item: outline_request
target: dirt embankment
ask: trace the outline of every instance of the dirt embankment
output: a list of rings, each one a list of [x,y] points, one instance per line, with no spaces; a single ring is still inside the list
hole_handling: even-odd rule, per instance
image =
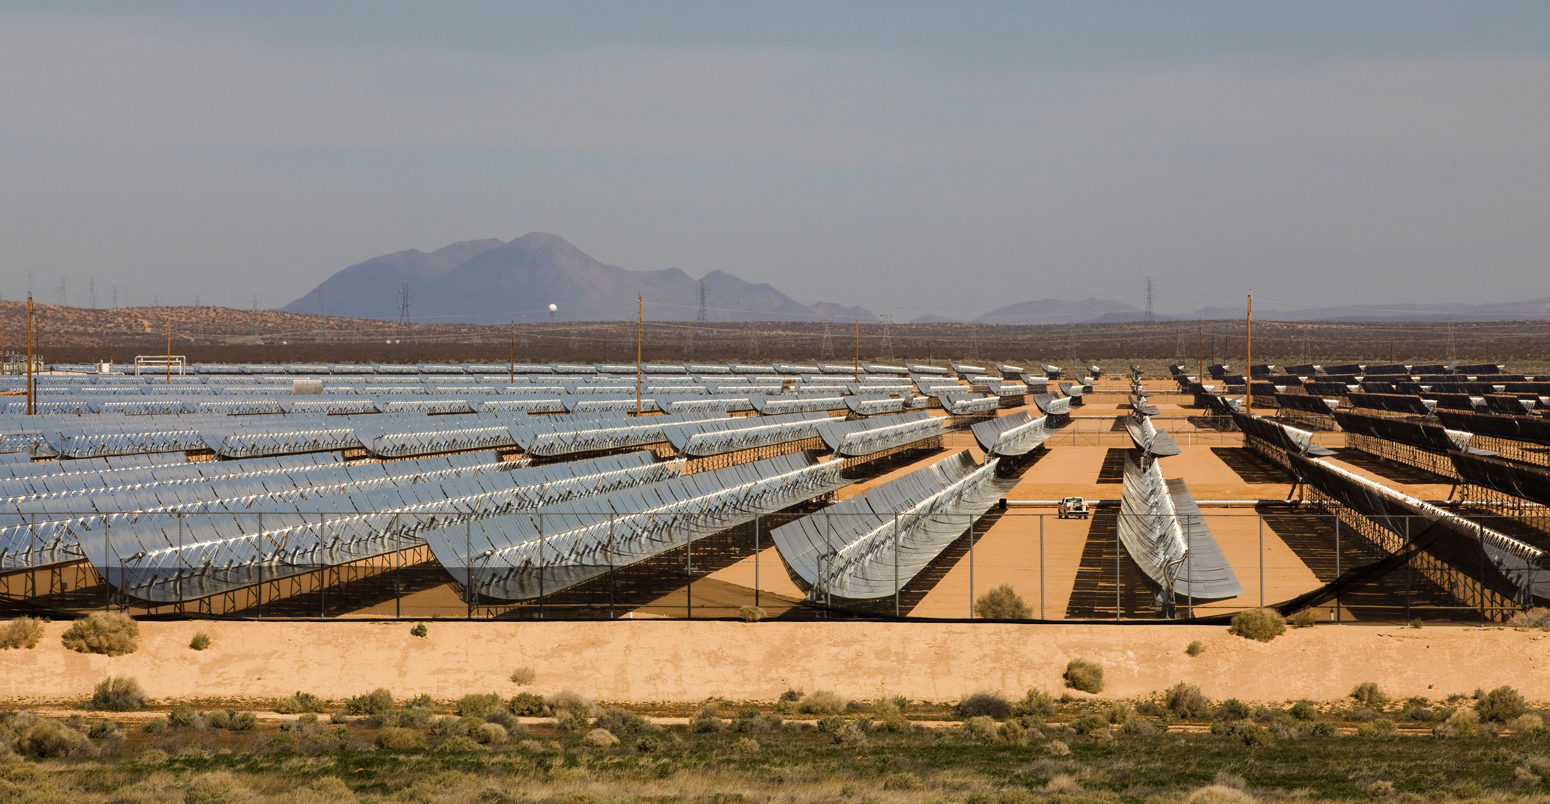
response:
[[[1183,681],[1197,684],[1210,697],[1263,701],[1340,699],[1362,681],[1377,681],[1390,695],[1434,698],[1507,684],[1537,699],[1550,684],[1550,633],[1469,627],[1322,626],[1289,632],[1269,644],[1229,636],[1224,627],[946,624],[619,621],[604,623],[430,622],[424,639],[410,635],[411,623],[201,622],[141,623],[141,649],[130,655],[113,658],[69,652],[59,642],[65,623],[51,623],[37,649],[0,651],[0,702],[15,704],[78,701],[108,674],[134,676],[155,699],[283,697],[300,690],[335,699],[385,686],[399,696],[426,693],[445,700],[484,690],[514,695],[513,669],[526,665],[536,670],[535,692],[569,688],[605,701],[697,701],[713,696],[735,700],[773,699],[786,689],[831,689],[855,698],[895,695],[943,702],[977,690],[997,690],[1013,696],[1030,687],[1060,693],[1065,662],[1082,656],[1105,668],[1105,697],[1140,697]],[[213,637],[210,649],[194,652],[187,643],[200,630]],[[1187,656],[1184,647],[1194,639],[1205,643],[1201,656]]]

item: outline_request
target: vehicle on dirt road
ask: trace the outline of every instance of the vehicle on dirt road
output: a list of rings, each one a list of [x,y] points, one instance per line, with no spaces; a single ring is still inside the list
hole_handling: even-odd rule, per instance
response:
[[[1073,496],[1063,498],[1057,505],[1057,513],[1059,519],[1074,518],[1088,519],[1089,514],[1089,508],[1087,503],[1082,497]]]

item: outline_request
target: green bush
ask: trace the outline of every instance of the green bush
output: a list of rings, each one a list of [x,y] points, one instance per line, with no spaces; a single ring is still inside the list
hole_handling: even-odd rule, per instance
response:
[[[536,679],[536,674],[532,667],[523,666],[515,669],[511,674],[510,679],[513,683],[524,686],[532,683]]]
[[[410,632],[413,637],[424,638],[428,636],[428,627],[423,623],[418,623],[411,628]]]
[[[70,728],[57,720],[45,719],[36,722],[26,729],[17,740],[17,746],[21,752],[32,757],[43,758],[59,757],[85,750],[89,744],[88,738],[80,732]]]
[[[543,696],[534,693],[522,692],[508,700],[508,707],[515,716],[539,716],[544,714],[545,702]]]
[[[1289,710],[1290,717],[1300,721],[1311,721],[1316,719],[1318,715],[1317,710],[1313,702],[1306,700],[1299,700],[1292,705]]]
[[[652,730],[651,724],[643,718],[621,708],[611,707],[603,710],[597,717],[592,724],[594,728],[603,728],[616,735],[635,734],[647,733]]]
[[[1183,682],[1179,682],[1165,692],[1165,708],[1182,718],[1198,718],[1203,716],[1210,710],[1210,701],[1200,690],[1197,686]]]
[[[829,715],[840,714],[847,709],[847,700],[835,692],[828,690],[817,690],[802,698],[798,703],[798,711],[808,714]]]
[[[1243,702],[1235,698],[1231,698],[1222,702],[1215,714],[1216,719],[1230,722],[1247,719],[1251,714],[1250,708]]]
[[[1375,682],[1368,681],[1360,684],[1354,688],[1349,697],[1363,706],[1381,710],[1388,704],[1389,698]]]
[[[349,698],[344,701],[344,713],[348,715],[361,715],[365,714],[376,715],[391,711],[394,707],[394,701],[391,692],[384,688],[379,688],[369,693]]]
[[[1506,723],[1524,714],[1527,710],[1527,705],[1522,696],[1510,686],[1501,686],[1482,695],[1475,704],[1475,710],[1481,720],[1487,722]]]
[[[299,691],[289,697],[278,701],[273,710],[280,714],[323,713],[324,709],[324,701],[311,693]]]
[[[254,729],[257,723],[256,716],[252,711],[232,712],[229,711],[225,728],[232,731],[246,731]]]
[[[1026,692],[1024,698],[1015,703],[1013,707],[1013,714],[1020,716],[1041,716],[1051,714],[1056,710],[1055,704],[1049,695],[1041,690],[1031,689]]]
[[[713,703],[708,703],[703,706],[689,719],[688,726],[689,730],[694,733],[718,733],[726,730],[728,724],[718,716],[718,707]]]
[[[1093,662],[1081,658],[1071,660],[1068,664],[1063,676],[1067,687],[1091,693],[1099,693],[1103,687],[1103,670],[1101,666]]]
[[[955,717],[967,719],[980,716],[984,716],[998,720],[1008,718],[1012,713],[1012,705],[1004,698],[998,694],[989,692],[976,692],[960,700],[951,710]]]
[[[209,636],[203,632],[199,632],[194,635],[189,644],[190,648],[196,651],[202,651],[208,648],[211,644],[211,640]]]
[[[977,599],[974,605],[975,616],[979,618],[1005,620],[1028,619],[1032,616],[1031,610],[1010,585],[1003,584],[992,589]]]
[[[739,607],[739,616],[743,621],[752,623],[758,622],[767,616],[767,612],[761,607],[749,605]]]
[[[1317,618],[1311,609],[1302,609],[1293,614],[1287,621],[1291,627],[1300,629],[1314,626],[1317,622]]]
[[[1241,610],[1233,616],[1230,622],[1229,633],[1249,639],[1264,642],[1268,642],[1285,632],[1285,620],[1277,611],[1267,608]]]
[[[997,742],[999,738],[999,729],[994,719],[987,716],[975,716],[967,719],[964,723],[962,728],[966,737],[973,741],[988,744]]]
[[[494,693],[477,693],[463,696],[457,703],[456,713],[461,717],[474,717],[483,718],[486,714],[503,709],[505,705],[504,700],[498,695]]]
[[[134,652],[138,646],[138,624],[124,614],[97,612],[73,623],[62,636],[62,643],[67,648],[78,652],[117,656]]]
[[[198,711],[187,705],[174,706],[168,716],[169,723],[175,728],[188,728],[195,727],[199,721]]]
[[[0,630],[0,649],[35,648],[43,633],[43,621],[35,618],[25,617],[13,620]]]
[[[390,726],[379,729],[376,735],[375,742],[379,748],[391,751],[411,751],[423,749],[426,745],[425,736],[417,730]]]
[[[1186,646],[1185,653],[1192,657],[1200,655],[1205,651],[1205,644],[1199,640],[1193,640]]]
[[[146,698],[144,691],[135,679],[130,677],[114,677],[110,676],[97,684],[87,705],[88,709],[111,711],[125,711],[138,710],[144,706]]]
[[[556,717],[562,717],[570,713],[580,717],[590,719],[598,714],[599,708],[592,700],[580,694],[570,690],[561,690],[550,695],[545,701],[546,713]]]
[[[154,718],[145,722],[142,726],[142,731],[147,734],[156,735],[164,733],[169,726],[167,718]]]

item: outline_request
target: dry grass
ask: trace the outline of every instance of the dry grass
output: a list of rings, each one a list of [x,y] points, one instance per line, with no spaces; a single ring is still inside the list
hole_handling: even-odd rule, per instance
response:
[[[34,649],[43,635],[43,621],[35,618],[26,617],[13,620],[0,630],[0,649]]]
[[[1284,633],[1286,626],[1284,618],[1275,610],[1267,608],[1241,610],[1230,620],[1229,633],[1249,639],[1262,642],[1269,642]]]
[[[1063,676],[1067,687],[1085,692],[1094,693],[1102,692],[1103,686],[1103,669],[1101,665],[1081,658],[1071,660],[1068,664]]]
[[[139,625],[124,614],[97,612],[73,623],[62,636],[62,643],[66,648],[79,652],[117,656],[131,653],[138,649]]]

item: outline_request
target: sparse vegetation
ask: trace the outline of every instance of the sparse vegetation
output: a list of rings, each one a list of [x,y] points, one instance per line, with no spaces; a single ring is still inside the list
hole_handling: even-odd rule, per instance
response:
[[[79,652],[116,656],[132,653],[138,648],[139,625],[126,615],[119,613],[96,612],[74,622],[62,635],[62,643],[68,649]]]
[[[44,629],[43,621],[35,618],[24,617],[10,621],[0,632],[0,649],[31,649],[35,648],[42,636]]]
[[[1166,692],[1164,705],[1170,711],[1183,718],[1198,718],[1203,716],[1210,710],[1210,702],[1197,686],[1183,682],[1178,682]]]
[[[1312,627],[1317,623],[1318,619],[1311,609],[1301,609],[1293,614],[1287,621],[1290,626],[1298,629]]]
[[[1383,709],[1389,703],[1389,698],[1375,682],[1368,681],[1360,684],[1354,688],[1349,697],[1362,706],[1377,710]]]
[[[982,716],[998,720],[1009,717],[1012,713],[1012,705],[1004,698],[998,694],[989,692],[977,692],[962,699],[953,707],[952,714],[956,717],[967,719]]]
[[[410,630],[411,635],[418,638],[424,638],[428,636],[428,627],[423,623],[416,623]]]
[[[805,696],[798,703],[798,711],[806,714],[833,715],[843,713],[848,705],[846,699],[831,690],[817,690]]]
[[[1524,714],[1527,710],[1527,705],[1521,694],[1509,686],[1502,686],[1481,695],[1475,705],[1475,711],[1482,722],[1507,723]]]
[[[1201,655],[1205,650],[1205,646],[1203,642],[1199,640],[1193,640],[1185,647],[1185,653],[1192,657]]]
[[[1101,692],[1103,685],[1103,668],[1099,665],[1088,660],[1079,658],[1069,661],[1063,676],[1065,685],[1069,688],[1091,693]]]
[[[739,616],[742,621],[752,623],[760,621],[766,617],[767,613],[763,608],[756,606],[746,605],[739,608]]]
[[[1010,585],[1002,584],[990,590],[976,600],[974,606],[975,616],[984,619],[1014,620],[1031,618],[1032,611]]]
[[[1510,625],[1521,628],[1544,629],[1550,629],[1550,608],[1544,607],[1534,607],[1516,614],[1508,621]]]
[[[1261,642],[1269,642],[1284,633],[1286,626],[1284,618],[1273,609],[1264,608],[1241,610],[1231,618],[1228,633]]]
[[[514,669],[510,676],[510,681],[518,685],[525,686],[533,683],[536,678],[536,673],[532,667],[526,666],[522,666]]]
[[[211,644],[211,639],[205,632],[198,632],[192,638],[189,644],[190,648],[196,651],[202,651],[207,649]]]
[[[114,677],[110,676],[97,684],[91,697],[87,703],[88,709],[111,711],[130,711],[142,708],[146,700],[146,695],[140,684],[132,677]]]
[[[324,709],[324,701],[311,693],[299,691],[289,697],[278,701],[273,710],[280,714],[323,713]]]

